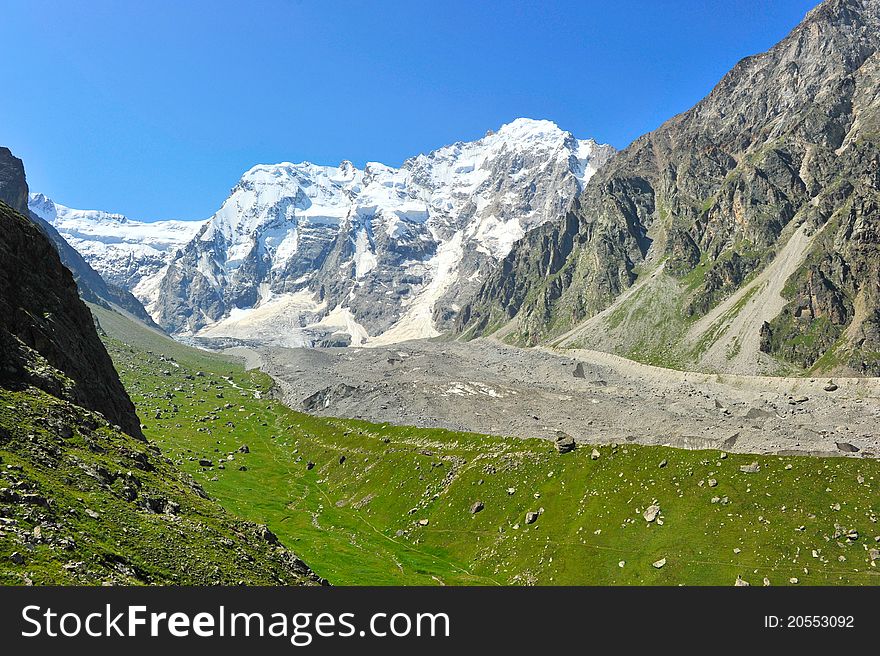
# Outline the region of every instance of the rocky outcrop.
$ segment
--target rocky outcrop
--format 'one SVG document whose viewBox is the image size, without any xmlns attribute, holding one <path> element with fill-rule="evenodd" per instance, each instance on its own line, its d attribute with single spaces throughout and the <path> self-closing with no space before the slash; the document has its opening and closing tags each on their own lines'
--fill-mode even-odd
<svg viewBox="0 0 880 656">
<path fill-rule="evenodd" d="M 130 435 L 142 438 L 140 423 L 132 403 L 123 387 L 108 355 L 97 335 L 91 314 L 80 298 L 73 276 L 63 265 L 54 246 L 34 223 L 4 202 L 0 201 L 0 359 L 0 384 L 10 389 L 23 385 L 33 385 L 57 397 L 99 412 Z M 7 191 L 4 197 L 16 199 Z"/>
<path fill-rule="evenodd" d="M 642 273 L 665 261 L 665 274 L 682 280 L 682 310 L 699 318 L 739 288 L 771 261 L 793 226 L 808 223 L 815 238 L 806 262 L 788 282 L 789 305 L 765 332 L 764 343 L 773 354 L 809 369 L 834 345 L 842 364 L 867 374 L 878 370 L 878 245 L 878 168 L 880 4 L 877 0 L 828 0 L 812 11 L 792 33 L 770 51 L 741 60 L 702 101 L 620 152 L 592 179 L 571 212 L 527 236 L 517 244 L 456 320 L 456 331 L 470 336 L 490 333 L 517 317 L 506 333 L 512 341 L 530 345 L 563 333 L 607 306 Z"/>
<path fill-rule="evenodd" d="M 0 200 L 19 213 L 27 215 L 28 211 L 28 190 L 25 180 L 25 174 L 22 160 L 16 158 L 8 148 L 0 146 Z"/>
</svg>

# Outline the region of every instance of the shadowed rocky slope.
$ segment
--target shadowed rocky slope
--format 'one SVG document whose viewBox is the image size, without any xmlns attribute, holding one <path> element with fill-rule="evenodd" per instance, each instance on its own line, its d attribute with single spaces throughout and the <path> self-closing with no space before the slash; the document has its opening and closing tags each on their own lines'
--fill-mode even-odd
<svg viewBox="0 0 880 656">
<path fill-rule="evenodd" d="M 30 384 L 58 397 L 99 412 L 132 436 L 142 437 L 138 417 L 96 332 L 90 312 L 79 297 L 72 275 L 62 264 L 54 247 L 34 224 L 4 203 L 0 203 L 0 336 L 3 344 L 2 359 L 2 382 L 4 387 L 14 387 L 18 384 Z"/>
</svg>

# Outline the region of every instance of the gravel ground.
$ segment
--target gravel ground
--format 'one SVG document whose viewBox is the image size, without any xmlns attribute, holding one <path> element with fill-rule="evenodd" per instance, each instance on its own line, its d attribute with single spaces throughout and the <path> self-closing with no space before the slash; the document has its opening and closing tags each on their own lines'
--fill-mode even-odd
<svg viewBox="0 0 880 656">
<path fill-rule="evenodd" d="M 660 444 L 686 448 L 717 448 L 735 452 L 835 454 L 874 457 L 880 452 L 880 379 L 835 379 L 836 391 L 825 391 L 830 379 L 778 378 L 691 373 L 651 367 L 601 352 L 580 350 L 519 349 L 484 339 L 466 343 L 420 340 L 379 348 L 296 349 L 272 348 L 260 349 L 236 348 L 226 351 L 245 359 L 250 367 L 258 366 L 275 378 L 289 407 L 320 415 L 351 417 L 398 424 L 455 429 L 506 436 L 553 438 L 559 429 L 583 442 Z"/>
</svg>

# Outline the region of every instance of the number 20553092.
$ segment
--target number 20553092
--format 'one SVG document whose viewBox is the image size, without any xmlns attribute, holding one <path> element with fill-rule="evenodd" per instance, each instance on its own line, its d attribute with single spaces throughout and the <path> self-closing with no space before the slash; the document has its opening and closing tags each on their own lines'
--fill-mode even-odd
<svg viewBox="0 0 880 656">
<path fill-rule="evenodd" d="M 854 616 L 840 615 L 841 616 L 830 615 L 793 615 L 785 616 L 767 615 L 764 619 L 764 624 L 765 628 L 854 628 Z"/>
</svg>

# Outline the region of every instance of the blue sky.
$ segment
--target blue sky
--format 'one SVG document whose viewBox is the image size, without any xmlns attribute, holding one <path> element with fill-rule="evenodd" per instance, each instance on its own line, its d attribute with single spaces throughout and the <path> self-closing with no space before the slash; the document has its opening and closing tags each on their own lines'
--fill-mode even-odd
<svg viewBox="0 0 880 656">
<path fill-rule="evenodd" d="M 406 157 L 459 140 L 471 140 L 519 116 L 550 119 L 579 137 L 592 137 L 620 148 L 700 100 L 738 59 L 767 49 L 787 34 L 816 3 L 812 0 L 646 0 L 544 2 L 263 0 L 249 2 L 0 0 L 2 48 L 0 79 L 5 96 L 0 106 L 0 142 L 25 160 L 30 186 L 69 206 L 117 211 L 141 219 L 206 218 L 217 209 L 243 171 L 258 163 L 307 160 L 323 164 L 376 161 L 398 166 Z"/>
</svg>

